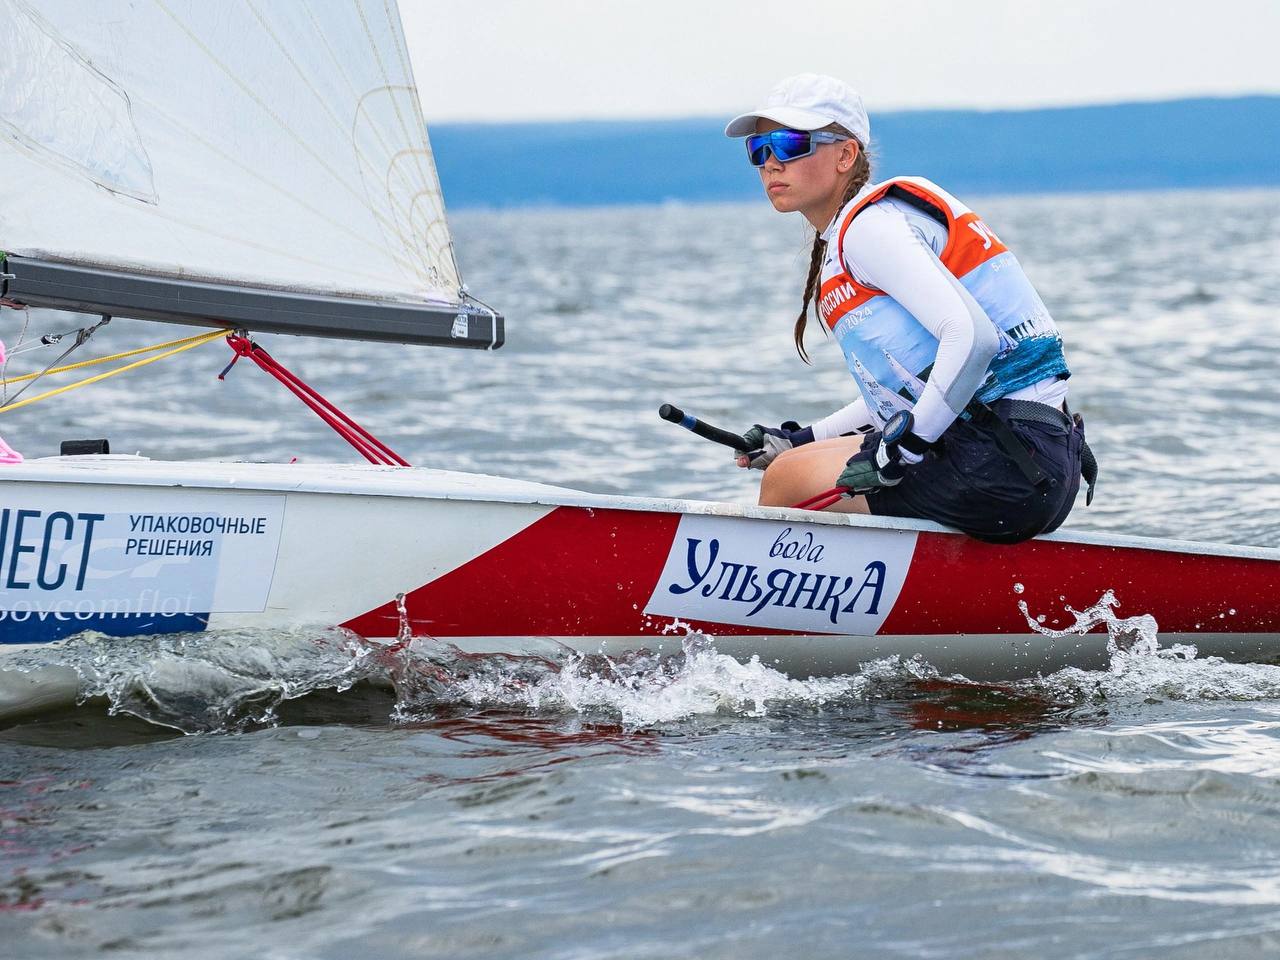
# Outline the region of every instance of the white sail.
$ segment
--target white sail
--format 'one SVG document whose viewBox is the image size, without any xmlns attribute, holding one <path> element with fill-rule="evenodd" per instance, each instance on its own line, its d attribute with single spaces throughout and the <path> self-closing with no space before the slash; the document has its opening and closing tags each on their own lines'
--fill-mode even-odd
<svg viewBox="0 0 1280 960">
<path fill-rule="evenodd" d="M 7 49 L 0 61 L 0 249 L 8 254 L 165 277 L 238 283 L 287 291 L 417 302 L 458 303 L 460 285 L 438 181 L 396 5 L 377 0 L 0 0 Z"/>
</svg>

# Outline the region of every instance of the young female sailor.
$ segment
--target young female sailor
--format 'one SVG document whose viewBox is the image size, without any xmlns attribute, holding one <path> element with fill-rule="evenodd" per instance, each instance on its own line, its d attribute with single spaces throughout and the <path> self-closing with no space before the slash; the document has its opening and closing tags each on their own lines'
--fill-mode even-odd
<svg viewBox="0 0 1280 960">
<path fill-rule="evenodd" d="M 861 394 L 853 403 L 806 428 L 790 421 L 774 429 L 757 424 L 744 435 L 754 449 L 738 463 L 765 470 L 759 499 L 763 505 L 793 505 L 838 484 L 851 492 L 833 510 L 936 520 L 986 541 L 1012 543 L 1055 529 L 1066 518 L 1078 490 L 1083 458 L 1091 489 L 1095 467 L 1084 443 L 1083 421 L 1066 411 L 1068 369 L 1056 324 L 1014 257 L 985 222 L 946 191 L 921 177 L 896 177 L 873 184 L 866 151 L 871 128 L 859 94 L 835 78 L 805 74 L 782 80 L 760 109 L 735 117 L 725 129 L 729 137 L 745 137 L 749 157 L 775 210 L 802 213 L 817 231 L 795 335 L 796 346 L 805 362 L 804 331 L 811 302 L 841 348 Z"/>
</svg>

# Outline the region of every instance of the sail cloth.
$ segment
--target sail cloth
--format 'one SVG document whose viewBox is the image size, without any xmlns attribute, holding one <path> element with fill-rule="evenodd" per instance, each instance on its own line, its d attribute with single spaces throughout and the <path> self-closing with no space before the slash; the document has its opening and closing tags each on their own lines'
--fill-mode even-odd
<svg viewBox="0 0 1280 960">
<path fill-rule="evenodd" d="M 388 0 L 236 0 L 0 0 L 7 50 L 0 62 L 0 245 L 22 285 L 22 259 L 105 270 L 120 291 L 142 278 L 241 286 L 309 295 L 451 308 L 463 301 L 443 200 L 396 5 Z"/>
</svg>

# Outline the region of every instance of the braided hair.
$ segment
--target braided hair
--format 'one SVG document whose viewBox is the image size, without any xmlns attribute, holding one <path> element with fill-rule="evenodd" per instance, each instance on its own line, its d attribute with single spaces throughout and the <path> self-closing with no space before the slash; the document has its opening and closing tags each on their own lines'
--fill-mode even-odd
<svg viewBox="0 0 1280 960">
<path fill-rule="evenodd" d="M 827 244 L 815 230 L 809 269 L 804 289 L 803 304 L 794 326 L 794 340 L 799 355 L 806 364 L 811 362 L 804 346 L 804 337 L 810 305 L 813 301 L 820 286 L 819 280 Z M 851 138 L 858 143 L 859 149 L 839 208 L 846 206 L 870 180 L 871 166 L 865 146 L 855 138 Z M 822 129 L 848 136 L 849 132 L 836 123 Z"/>
</svg>

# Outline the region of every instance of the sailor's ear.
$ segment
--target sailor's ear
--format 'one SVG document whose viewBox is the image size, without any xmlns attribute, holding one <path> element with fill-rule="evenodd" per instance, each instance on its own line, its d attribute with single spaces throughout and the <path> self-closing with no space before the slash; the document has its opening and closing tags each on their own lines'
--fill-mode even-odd
<svg viewBox="0 0 1280 960">
<path fill-rule="evenodd" d="M 841 173 L 848 172 L 853 166 L 858 156 L 860 147 L 857 141 L 853 139 L 849 139 L 841 142 L 841 151 L 838 163 L 838 169 Z"/>
</svg>

